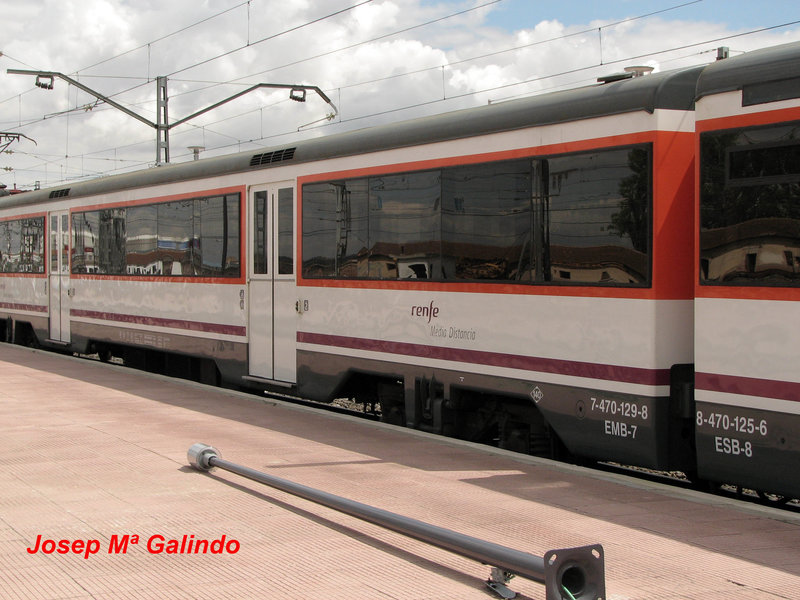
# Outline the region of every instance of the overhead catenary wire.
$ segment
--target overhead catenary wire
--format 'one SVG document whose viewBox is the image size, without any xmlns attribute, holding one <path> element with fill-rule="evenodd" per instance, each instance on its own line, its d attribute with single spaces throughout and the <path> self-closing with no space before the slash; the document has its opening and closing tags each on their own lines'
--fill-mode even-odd
<svg viewBox="0 0 800 600">
<path fill-rule="evenodd" d="M 587 71 L 602 66 L 628 62 L 645 57 L 653 57 L 690 48 L 694 48 L 723 40 L 727 40 L 790 26 L 795 25 L 800 21 L 791 21 L 786 23 L 760 28 L 690 44 L 668 48 L 611 61 L 595 63 L 575 69 L 565 70 L 555 73 L 551 73 L 520 81 L 468 91 L 443 97 L 379 111 L 373 111 L 368 114 L 357 115 L 344 119 L 340 119 L 338 123 L 350 123 L 355 121 L 378 117 L 407 110 L 484 93 L 506 89 L 548 79 Z M 239 139 L 211 130 L 216 124 L 264 109 L 262 107 L 202 125 L 202 128 L 216 135 L 223 135 L 232 139 L 232 143 L 208 147 L 210 151 L 224 150 L 244 144 L 254 144 L 265 143 L 280 137 L 296 134 L 296 130 L 277 132 L 268 136 L 257 137 L 250 139 Z M 393 35 L 439 21 L 449 17 L 442 17 L 435 20 L 372 38 L 368 40 L 337 49 L 285 65 L 274 67 L 259 73 L 261 74 L 284 67 L 295 65 L 306 60 L 311 60 L 360 45 L 367 44 Z M 456 65 L 478 60 L 505 53 L 578 35 L 577 33 L 571 33 L 545 40 L 539 40 L 533 43 L 462 59 L 445 66 L 451 68 Z M 443 69 L 441 65 L 422 69 L 418 69 L 381 78 L 375 78 L 365 81 L 354 83 L 347 83 L 332 89 L 345 89 L 396 78 L 435 69 Z M 670 8 L 608 24 L 601 27 L 613 27 L 623 23 L 687 6 L 697 2 L 685 2 Z M 211 87 L 226 84 L 231 84 L 254 75 L 250 75 L 225 82 L 211 83 Z M 105 152 L 111 149 L 107 149 L 89 153 L 85 153 L 77 156 L 88 157 Z M 135 147 L 138 143 L 133 143 L 116 149 Z M 449 16 L 461 15 L 464 11 L 460 11 Z M 147 165 L 147 161 L 140 161 L 141 166 Z M 201 90 L 193 90 L 185 93 L 190 94 Z M 331 125 L 325 124 L 317 127 L 327 127 Z M 591 28 L 580 33 L 591 32 Z M 176 81 L 193 81 L 180 79 Z M 148 143 L 146 139 L 140 143 Z M 281 34 L 274 34 L 271 38 Z"/>
</svg>

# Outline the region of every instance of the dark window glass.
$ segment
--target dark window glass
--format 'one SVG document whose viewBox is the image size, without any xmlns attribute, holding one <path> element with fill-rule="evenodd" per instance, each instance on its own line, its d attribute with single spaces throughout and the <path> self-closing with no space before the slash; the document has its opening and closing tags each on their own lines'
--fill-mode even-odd
<svg viewBox="0 0 800 600">
<path fill-rule="evenodd" d="M 395 174 L 364 179 L 310 184 L 303 187 L 303 275 L 313 277 L 544 282 L 604 285 L 648 285 L 650 281 L 651 213 L 651 147 L 642 146 L 566 155 L 471 165 L 434 171 Z"/>
<path fill-rule="evenodd" d="M 579 154 L 546 159 L 543 213 L 545 235 L 549 248 L 545 278 L 555 282 L 564 281 L 583 283 L 646 284 L 649 280 L 650 200 L 650 157 L 648 148 L 632 148 Z"/>
<path fill-rule="evenodd" d="M 159 257 L 158 246 L 158 209 L 156 205 L 134 206 L 127 209 L 126 227 L 127 231 L 126 247 L 127 275 L 163 275 L 163 264 Z"/>
<path fill-rule="evenodd" d="M 238 273 L 239 252 L 238 239 L 232 232 L 238 231 L 239 224 L 238 205 L 234 197 L 220 197 L 199 199 L 195 203 L 195 225 L 192 243 L 195 269 L 197 275 L 208 277 L 218 277 Z"/>
<path fill-rule="evenodd" d="M 97 254 L 100 273 L 117 275 L 125 273 L 126 232 L 125 209 L 107 209 L 99 211 L 99 242 L 97 246 Z"/>
<path fill-rule="evenodd" d="M 223 275 L 227 277 L 238 277 L 240 272 L 241 264 L 241 238 L 240 234 L 241 220 L 239 196 L 236 194 L 226 196 L 223 200 L 224 204 L 223 211 L 226 219 L 227 225 L 225 229 L 225 241 L 224 246 L 226 249 L 222 262 L 223 266 Z"/>
<path fill-rule="evenodd" d="M 269 219 L 267 211 L 267 191 L 259 191 L 254 193 L 253 236 L 253 274 L 268 274 L 268 229 Z"/>
<path fill-rule="evenodd" d="M 238 194 L 131 207 L 126 209 L 108 209 L 72 214 L 73 252 L 72 273 L 155 276 L 160 275 L 221 277 L 234 277 L 239 275 L 240 263 L 240 199 Z"/>
<path fill-rule="evenodd" d="M 795 142 L 791 144 L 772 145 L 763 147 L 729 149 L 728 158 L 728 178 L 730 184 L 751 185 L 758 185 L 766 183 L 779 183 L 796 180 L 800 177 L 800 143 Z"/>
<path fill-rule="evenodd" d="M 442 269 L 444 279 L 492 280 L 534 280 L 534 265 L 532 259 L 532 226 L 531 160 L 521 160 L 448 169 L 443 172 L 442 193 Z"/>
<path fill-rule="evenodd" d="M 278 274 L 294 274 L 294 236 L 293 213 L 293 188 L 278 189 Z"/>
<path fill-rule="evenodd" d="M 72 215 L 73 254 L 72 273 L 109 274 L 125 274 L 126 222 L 125 209 L 106 209 L 84 213 L 76 213 Z"/>
<path fill-rule="evenodd" d="M 35 273 L 44 273 L 44 245 L 45 235 L 44 230 L 45 222 L 44 217 L 38 217 L 34 218 L 19 220 L 21 233 L 20 234 L 21 240 L 19 264 L 19 270 L 22 272 Z"/>
<path fill-rule="evenodd" d="M 410 173 L 369 178 L 369 277 L 373 279 L 441 279 L 441 223 L 440 200 L 441 184 L 439 171 Z"/>
<path fill-rule="evenodd" d="M 0 222 L 0 271 L 5 272 L 20 272 L 20 268 L 22 261 L 22 226 L 20 220 Z"/>
<path fill-rule="evenodd" d="M 359 179 L 346 181 L 314 184 L 303 186 L 303 271 L 305 277 L 322 277 L 363 278 L 368 276 L 369 221 L 368 206 L 368 179 Z"/>
<path fill-rule="evenodd" d="M 344 188 L 344 184 L 326 183 L 304 185 L 302 193 L 303 267 L 303 273 L 305 277 L 332 277 L 337 275 L 336 251 L 337 245 L 337 225 L 339 218 L 337 206 L 337 191 Z"/>
<path fill-rule="evenodd" d="M 0 222 L 0 272 L 27 273 L 44 273 L 44 216 L 24 219 Z"/>
<path fill-rule="evenodd" d="M 183 201 L 171 202 L 157 205 L 158 215 L 158 258 L 163 266 L 163 275 L 194 276 L 192 250 L 194 202 L 185 200 Z"/>
<path fill-rule="evenodd" d="M 706 133 L 701 135 L 700 213 L 700 277 L 702 283 L 771 286 L 800 285 L 800 122 L 779 125 Z"/>
<path fill-rule="evenodd" d="M 344 278 L 368 278 L 369 234 L 369 201 L 368 180 L 360 179 L 337 184 L 336 193 L 337 197 L 336 250 L 337 275 Z"/>
<path fill-rule="evenodd" d="M 99 211 L 82 213 L 73 213 L 72 217 L 73 249 L 72 272 L 77 274 L 98 273 L 98 264 L 96 248 L 99 232 Z"/>
<path fill-rule="evenodd" d="M 58 216 L 54 215 L 51 215 L 50 220 L 50 265 L 49 269 L 51 273 L 59 273 L 59 225 Z"/>
</svg>

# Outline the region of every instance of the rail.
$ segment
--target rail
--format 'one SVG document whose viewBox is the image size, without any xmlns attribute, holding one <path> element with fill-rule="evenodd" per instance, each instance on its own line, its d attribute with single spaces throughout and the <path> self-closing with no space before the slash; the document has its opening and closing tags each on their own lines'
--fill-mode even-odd
<svg viewBox="0 0 800 600">
<path fill-rule="evenodd" d="M 604 552 L 601 544 L 549 551 L 541 557 L 462 534 L 276 477 L 223 459 L 214 447 L 197 442 L 188 449 L 188 462 L 199 471 L 208 471 L 216 467 L 325 506 L 485 564 L 491 567 L 491 574 L 486 584 L 502 598 L 513 598 L 516 594 L 506 586 L 511 576 L 516 575 L 544 584 L 546 591 L 546 600 L 605 600 Z"/>
</svg>

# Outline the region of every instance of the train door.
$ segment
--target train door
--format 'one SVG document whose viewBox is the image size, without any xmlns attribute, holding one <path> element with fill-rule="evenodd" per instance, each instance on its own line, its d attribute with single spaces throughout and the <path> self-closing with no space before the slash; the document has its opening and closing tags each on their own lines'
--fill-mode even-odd
<svg viewBox="0 0 800 600">
<path fill-rule="evenodd" d="M 260 186 L 253 186 L 249 193 L 249 221 L 250 225 L 249 262 L 249 314 L 248 323 L 249 345 L 249 376 L 286 383 L 296 383 L 296 359 L 297 303 L 295 271 L 294 202 L 294 186 L 292 182 L 282 182 Z"/>
<path fill-rule="evenodd" d="M 49 212 L 50 233 L 49 242 L 49 278 L 50 328 L 49 333 L 50 341 L 68 343 L 70 339 L 70 318 L 69 314 L 70 302 L 69 228 L 69 215 L 68 211 Z"/>
</svg>

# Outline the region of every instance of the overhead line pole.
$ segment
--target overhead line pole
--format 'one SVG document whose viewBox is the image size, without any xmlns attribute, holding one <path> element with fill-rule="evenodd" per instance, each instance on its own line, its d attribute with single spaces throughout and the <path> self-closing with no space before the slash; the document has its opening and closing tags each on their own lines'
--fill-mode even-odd
<svg viewBox="0 0 800 600">
<path fill-rule="evenodd" d="M 156 130 L 157 137 L 156 144 L 156 165 L 159 166 L 164 163 L 169 163 L 169 132 L 172 128 L 182 124 L 193 118 L 203 114 L 244 95 L 261 88 L 290 89 L 290 99 L 300 102 L 305 102 L 306 90 L 314 91 L 333 109 L 333 113 L 329 113 L 326 118 L 331 121 L 338 113 L 338 109 L 324 92 L 317 86 L 294 84 L 278 84 L 260 83 L 170 124 L 168 120 L 168 109 L 167 76 L 157 76 L 157 122 L 152 121 L 125 107 L 104 95 L 59 72 L 7 69 L 8 74 L 36 75 L 36 86 L 45 89 L 54 89 L 54 78 L 59 78 Z"/>
</svg>

